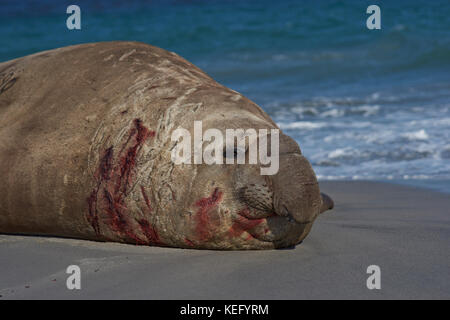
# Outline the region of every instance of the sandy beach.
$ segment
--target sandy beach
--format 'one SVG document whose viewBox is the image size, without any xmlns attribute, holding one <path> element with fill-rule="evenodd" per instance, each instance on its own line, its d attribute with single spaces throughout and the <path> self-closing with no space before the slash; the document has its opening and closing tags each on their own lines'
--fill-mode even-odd
<svg viewBox="0 0 450 320">
<path fill-rule="evenodd" d="M 376 182 L 336 182 L 321 182 L 321 189 L 334 198 L 336 205 L 334 210 L 319 217 L 311 233 L 302 244 L 292 249 L 261 251 L 203 251 L 138 246 L 55 238 L 0 235 L 0 299 L 446 299 L 450 298 L 450 257 L 447 252 L 450 245 L 450 198 L 447 194 L 416 188 Z M 81 267 L 81 290 L 67 290 L 65 268 L 74 264 Z M 366 286 L 368 265 L 378 265 L 381 269 L 381 290 L 369 290 Z"/>
</svg>

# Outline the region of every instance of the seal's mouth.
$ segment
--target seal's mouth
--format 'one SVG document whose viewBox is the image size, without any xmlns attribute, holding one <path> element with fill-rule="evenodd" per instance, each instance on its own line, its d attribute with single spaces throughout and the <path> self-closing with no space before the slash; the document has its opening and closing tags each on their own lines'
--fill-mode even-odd
<svg viewBox="0 0 450 320">
<path fill-rule="evenodd" d="M 265 184 L 250 184 L 240 189 L 238 195 L 238 199 L 245 205 L 245 209 L 240 210 L 237 214 L 232 229 L 232 235 L 238 235 L 247 234 L 247 239 L 254 239 L 266 242 L 271 242 L 277 247 L 293 245 L 297 243 L 307 227 L 312 223 L 314 219 L 310 220 L 298 221 L 295 217 L 294 212 L 290 212 L 287 205 L 281 203 L 274 193 L 269 183 Z"/>
<path fill-rule="evenodd" d="M 303 231 L 306 225 L 310 223 L 309 221 L 300 223 L 295 220 L 291 214 L 284 212 L 281 215 L 273 211 L 271 212 L 260 212 L 261 215 L 257 217 L 253 214 L 249 214 L 249 210 L 241 210 L 238 215 L 235 225 L 242 230 L 246 231 L 251 237 L 264 242 L 277 242 L 284 241 L 288 239 L 297 239 L 298 237 Z"/>
</svg>

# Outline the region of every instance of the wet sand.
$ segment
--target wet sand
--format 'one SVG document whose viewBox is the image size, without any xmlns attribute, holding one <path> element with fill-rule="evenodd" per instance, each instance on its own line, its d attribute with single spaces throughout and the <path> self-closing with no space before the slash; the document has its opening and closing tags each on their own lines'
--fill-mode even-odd
<svg viewBox="0 0 450 320">
<path fill-rule="evenodd" d="M 321 182 L 321 189 L 335 200 L 336 208 L 320 216 L 305 241 L 293 249 L 261 251 L 218 252 L 137 246 L 55 238 L 0 235 L 0 299 L 436 299 L 450 299 L 450 195 L 428 190 L 377 182 Z M 74 264 L 81 267 L 81 290 L 67 290 L 65 268 Z M 381 290 L 369 290 L 366 286 L 368 265 L 378 265 L 381 269 Z"/>
</svg>

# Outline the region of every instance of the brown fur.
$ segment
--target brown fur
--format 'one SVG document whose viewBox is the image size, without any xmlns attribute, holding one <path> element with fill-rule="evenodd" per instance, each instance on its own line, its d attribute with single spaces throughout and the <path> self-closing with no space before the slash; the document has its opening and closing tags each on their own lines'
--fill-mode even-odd
<svg viewBox="0 0 450 320">
<path fill-rule="evenodd" d="M 174 165 L 169 155 L 174 144 L 170 139 L 171 132 L 180 126 L 192 131 L 194 120 L 202 120 L 204 127 L 227 128 L 277 128 L 276 124 L 255 104 L 238 93 L 219 84 L 199 69 L 174 53 L 142 43 L 130 42 L 106 42 L 72 46 L 39 53 L 0 64 L 0 232 L 60 236 L 95 240 L 194 248 L 225 249 L 262 249 L 288 246 L 298 243 L 306 236 L 319 212 L 329 207 L 323 205 L 314 172 L 295 142 L 285 135 L 281 135 L 280 170 L 274 177 L 260 176 L 257 165 Z"/>
</svg>

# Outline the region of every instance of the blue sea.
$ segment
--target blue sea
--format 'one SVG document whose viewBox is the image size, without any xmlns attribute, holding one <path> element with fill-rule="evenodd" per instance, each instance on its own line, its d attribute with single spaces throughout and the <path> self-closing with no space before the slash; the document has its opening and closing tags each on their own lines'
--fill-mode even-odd
<svg viewBox="0 0 450 320">
<path fill-rule="evenodd" d="M 280 126 L 285 132 L 296 139 L 321 180 L 339 179 L 386 180 L 435 188 L 450 193 L 450 4 L 449 0 L 417 1 L 302 1 L 298 0 L 180 1 L 117 1 L 113 0 L 93 1 L 34 1 L 0 0 L 0 62 L 40 51 L 78 43 L 114 40 L 138 40 L 174 51 L 200 67 L 219 82 L 242 93 L 262 107 Z M 81 30 L 66 29 L 66 7 L 76 3 L 81 9 Z M 381 30 L 367 30 L 367 6 L 375 4 L 381 8 Z"/>
</svg>

